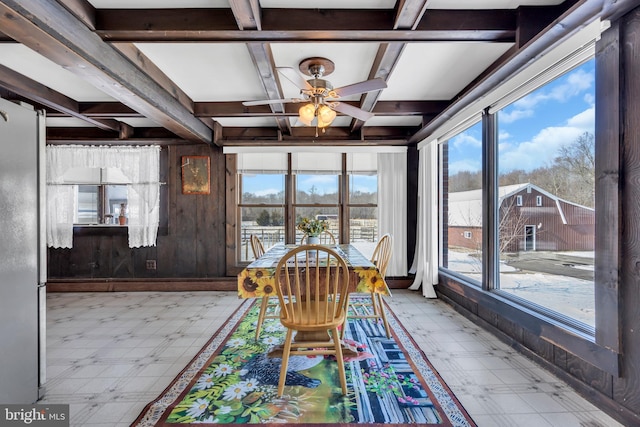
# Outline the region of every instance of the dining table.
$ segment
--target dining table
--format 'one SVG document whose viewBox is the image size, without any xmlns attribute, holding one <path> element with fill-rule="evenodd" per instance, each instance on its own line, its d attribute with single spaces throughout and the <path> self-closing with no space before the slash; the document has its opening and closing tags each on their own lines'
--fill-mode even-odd
<svg viewBox="0 0 640 427">
<path fill-rule="evenodd" d="M 277 296 L 275 271 L 279 261 L 286 253 L 299 245 L 279 243 L 270 248 L 260 257 L 249 264 L 238 276 L 238 294 L 241 299 Z M 377 293 L 387 297 L 391 295 L 388 285 L 375 265 L 352 244 L 327 245 L 335 250 L 346 261 L 349 271 L 349 293 Z"/>
<path fill-rule="evenodd" d="M 277 296 L 275 274 L 277 265 L 284 255 L 299 245 L 279 243 L 271 247 L 261 256 L 249 264 L 238 276 L 238 296 L 243 299 L 252 298 L 273 297 Z M 374 263 L 365 256 L 354 246 L 350 244 L 333 244 L 329 246 L 338 253 L 346 262 L 349 272 L 349 293 L 375 293 L 385 296 L 392 296 L 389 287 Z M 296 341 L 320 341 L 328 339 L 326 334 L 303 333 L 299 332 L 296 335 Z M 344 356 L 357 356 L 357 349 L 343 340 L 342 344 Z M 282 347 L 278 346 L 269 353 L 269 357 L 281 357 Z"/>
</svg>

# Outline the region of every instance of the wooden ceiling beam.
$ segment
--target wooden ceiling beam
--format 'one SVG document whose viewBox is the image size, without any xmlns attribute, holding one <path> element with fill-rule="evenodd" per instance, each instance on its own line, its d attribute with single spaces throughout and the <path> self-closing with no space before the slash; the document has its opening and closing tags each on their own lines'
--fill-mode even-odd
<svg viewBox="0 0 640 427">
<path fill-rule="evenodd" d="M 194 102 L 194 115 L 201 118 L 208 117 L 265 117 L 279 114 L 284 116 L 293 117 L 298 115 L 298 104 L 286 104 L 283 113 L 274 113 L 267 105 L 255 106 L 244 106 L 240 101 L 232 101 L 228 102 Z M 449 101 L 378 101 L 372 111 L 374 114 L 386 116 L 417 116 L 437 114 L 449 106 Z M 79 102 L 78 107 L 78 112 L 86 117 L 95 118 L 103 118 L 120 117 L 139 118 L 144 116 L 124 104 L 117 102 Z M 65 117 L 69 114 L 52 112 L 51 117 Z M 355 107 L 360 103 L 356 101 L 342 101 Z"/>
<path fill-rule="evenodd" d="M 193 100 L 178 86 L 152 61 L 132 43 L 112 43 L 112 46 L 126 58 L 176 99 L 189 113 L 193 113 Z"/>
<path fill-rule="evenodd" d="M 78 102 L 64 95 L 11 69 L 0 64 L 0 86 L 16 94 L 29 100 L 32 100 L 41 105 L 87 122 L 101 129 L 106 130 L 121 131 L 121 123 L 115 120 L 90 117 L 80 113 Z"/>
<path fill-rule="evenodd" d="M 164 141 L 163 144 L 168 144 L 178 142 L 183 143 L 187 142 L 164 128 L 144 128 L 140 127 L 136 128 L 129 127 L 123 130 L 114 131 L 99 129 L 91 127 L 47 127 L 46 138 L 48 143 L 58 143 L 56 144 L 71 143 L 79 144 L 82 143 L 98 143 L 102 144 L 111 141 L 115 143 L 128 144 L 146 144 L 153 143 L 157 141 Z M 128 139 L 122 139 L 124 133 L 128 133 Z"/>
<path fill-rule="evenodd" d="M 96 9 L 86 0 L 56 0 L 64 7 L 89 28 L 95 31 L 95 13 Z"/>
<path fill-rule="evenodd" d="M 275 115 L 266 105 L 256 106 L 245 106 L 240 102 L 196 102 L 194 114 L 199 117 L 263 117 Z M 372 113 L 387 116 L 419 116 L 433 114 L 437 114 L 444 110 L 449 104 L 447 101 L 379 101 L 372 110 Z M 298 104 L 285 104 L 282 115 L 291 117 L 298 116 Z M 355 101 L 342 101 L 345 103 L 357 107 L 359 103 Z"/>
<path fill-rule="evenodd" d="M 361 145 L 365 146 L 374 145 L 407 145 L 407 140 L 416 129 L 415 127 L 398 127 L 394 128 L 372 127 L 363 128 L 362 134 L 355 135 L 346 127 L 332 127 L 327 128 L 320 138 L 315 136 L 315 127 L 293 127 L 291 135 L 283 135 L 273 128 L 249 128 L 227 127 L 223 128 L 223 136 L 220 142 L 224 146 L 246 146 L 251 145 L 260 146 L 277 144 L 282 145 L 308 145 L 312 143 L 316 145 Z"/>
<path fill-rule="evenodd" d="M 320 9 L 261 9 L 261 30 L 239 30 L 236 18 L 230 9 L 160 9 L 144 10 L 122 9 L 97 9 L 96 14 L 96 31 L 105 41 L 142 42 L 146 41 L 167 42 L 189 41 L 194 42 L 282 42 L 286 41 L 305 42 L 335 41 L 364 42 L 468 41 L 514 42 L 517 25 L 517 17 L 515 10 L 431 10 L 421 18 L 415 29 L 394 29 L 396 18 L 393 10 L 340 9 L 334 10 Z"/>
<path fill-rule="evenodd" d="M 262 83 L 267 99 L 278 99 L 282 98 L 282 91 L 278 82 L 275 69 L 275 64 L 270 46 L 268 43 L 248 43 L 247 48 L 256 69 L 258 78 Z M 261 30 L 261 12 L 258 0 L 230 0 L 229 3 L 237 23 L 238 27 L 242 30 Z M 284 107 L 280 104 L 270 104 L 268 107 L 275 116 L 275 120 L 279 130 L 284 133 L 290 133 L 291 129 L 290 123 L 285 117 L 279 117 L 284 111 Z"/>
<path fill-rule="evenodd" d="M 180 104 L 174 97 L 112 47 L 105 43 L 82 22 L 57 2 L 43 2 L 39 0 L 0 0 L 0 22 L 3 32 L 89 82 L 120 101 L 187 140 L 212 143 L 213 137 L 211 129 Z"/>
<path fill-rule="evenodd" d="M 400 58 L 406 43 L 396 42 L 394 43 L 382 43 L 379 48 L 371 70 L 369 75 L 369 79 L 380 78 L 387 81 Z M 413 30 L 419 22 L 425 12 L 427 4 L 427 0 L 400 0 L 398 5 L 395 22 L 393 27 L 394 29 Z M 360 99 L 360 108 L 366 111 L 373 111 L 381 92 L 379 91 L 364 93 Z M 364 125 L 364 121 L 354 118 L 351 122 L 351 131 L 355 133 L 359 131 Z"/>
<path fill-rule="evenodd" d="M 239 30 L 261 30 L 261 26 L 260 5 L 258 0 L 229 0 L 229 4 L 237 23 Z"/>
</svg>

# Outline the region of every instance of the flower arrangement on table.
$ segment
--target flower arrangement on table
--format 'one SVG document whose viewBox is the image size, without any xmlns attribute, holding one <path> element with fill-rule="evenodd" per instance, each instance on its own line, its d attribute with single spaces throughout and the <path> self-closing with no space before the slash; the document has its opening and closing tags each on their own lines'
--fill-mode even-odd
<svg viewBox="0 0 640 427">
<path fill-rule="evenodd" d="M 323 232 L 329 230 L 329 224 L 324 220 L 315 219 L 311 219 L 304 217 L 297 223 L 297 229 L 301 231 L 305 234 L 311 237 L 317 237 Z"/>
</svg>

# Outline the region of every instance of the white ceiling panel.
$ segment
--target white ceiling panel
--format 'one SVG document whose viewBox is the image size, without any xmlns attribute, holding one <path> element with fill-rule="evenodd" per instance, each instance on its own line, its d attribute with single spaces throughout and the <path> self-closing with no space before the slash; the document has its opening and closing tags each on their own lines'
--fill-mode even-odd
<svg viewBox="0 0 640 427">
<path fill-rule="evenodd" d="M 72 117 L 46 117 L 45 122 L 47 127 L 94 127 L 94 125 L 86 121 Z"/>
<path fill-rule="evenodd" d="M 176 84 L 194 101 L 238 101 L 264 98 L 264 89 L 257 75 L 251 57 L 243 43 L 232 43 L 228 44 L 204 43 L 187 44 L 181 43 L 140 43 L 135 45 L 146 55 Z"/>
<path fill-rule="evenodd" d="M 128 117 L 120 118 L 116 117 L 115 119 L 119 121 L 123 122 L 133 127 L 156 127 L 159 125 L 152 120 L 145 118 Z"/>
<path fill-rule="evenodd" d="M 406 46 L 398 63 L 388 81 L 389 87 L 381 92 L 379 100 L 449 100 L 458 93 L 477 76 L 479 70 L 484 70 L 512 46 L 507 43 L 479 43 L 469 42 L 447 43 L 414 43 Z"/>
<path fill-rule="evenodd" d="M 39 82 L 77 101 L 113 101 L 114 99 L 74 74 L 25 46 L 17 43 L 0 43 L 0 63 L 13 70 L 31 79 Z"/>
</svg>

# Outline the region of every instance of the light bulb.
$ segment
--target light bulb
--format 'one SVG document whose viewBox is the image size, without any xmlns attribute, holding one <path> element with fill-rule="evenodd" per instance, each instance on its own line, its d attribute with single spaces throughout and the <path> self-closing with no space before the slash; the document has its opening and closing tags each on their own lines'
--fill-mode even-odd
<svg viewBox="0 0 640 427">
<path fill-rule="evenodd" d="M 301 122 L 307 126 L 310 126 L 313 119 L 314 119 L 315 113 L 315 107 L 313 104 L 309 103 L 310 104 L 303 105 L 299 110 L 299 118 Z"/>
<path fill-rule="evenodd" d="M 329 126 L 336 116 L 337 115 L 335 111 L 329 107 L 325 105 L 321 105 L 318 110 L 318 127 L 323 128 Z"/>
</svg>

